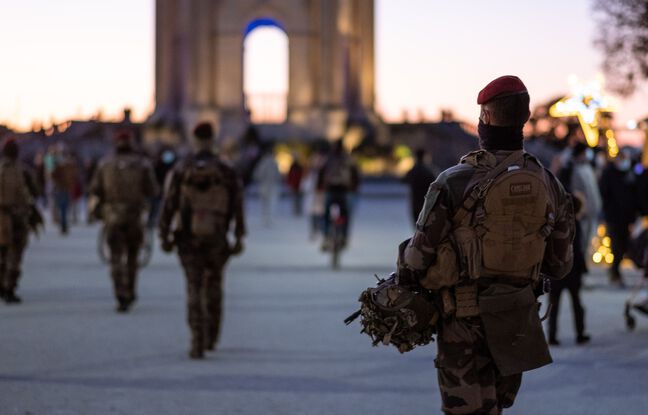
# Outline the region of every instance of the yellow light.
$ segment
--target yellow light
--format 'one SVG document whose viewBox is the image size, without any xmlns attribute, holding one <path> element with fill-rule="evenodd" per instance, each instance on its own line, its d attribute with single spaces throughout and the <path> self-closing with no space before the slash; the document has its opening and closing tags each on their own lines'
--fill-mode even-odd
<svg viewBox="0 0 648 415">
<path fill-rule="evenodd" d="M 597 252 L 593 254 L 593 261 L 597 264 L 601 263 L 602 259 L 603 259 L 603 255 L 601 253 Z"/>
<path fill-rule="evenodd" d="M 602 224 L 600 224 L 597 229 L 597 235 L 602 238 L 603 237 L 606 235 L 606 226 Z"/>
<path fill-rule="evenodd" d="M 610 140 L 613 140 L 614 138 L 614 134 L 613 130 L 609 129 L 607 129 L 605 133 L 606 138 Z"/>
<path fill-rule="evenodd" d="M 602 240 L 602 242 L 603 246 L 608 247 L 612 246 L 611 245 L 611 240 L 609 236 L 605 236 Z"/>
<path fill-rule="evenodd" d="M 612 264 L 612 263 L 614 260 L 614 255 L 610 253 L 609 253 L 605 255 L 605 262 L 608 264 Z"/>
<path fill-rule="evenodd" d="M 549 110 L 549 115 L 555 118 L 568 117 L 577 117 L 587 142 L 590 147 L 597 147 L 599 137 L 598 122 L 601 113 L 608 113 L 614 111 L 609 99 L 602 94 L 602 79 L 598 79 L 590 84 L 580 84 L 575 78 L 569 80 L 573 87 L 572 95 L 564 98 L 552 105 Z"/>
</svg>

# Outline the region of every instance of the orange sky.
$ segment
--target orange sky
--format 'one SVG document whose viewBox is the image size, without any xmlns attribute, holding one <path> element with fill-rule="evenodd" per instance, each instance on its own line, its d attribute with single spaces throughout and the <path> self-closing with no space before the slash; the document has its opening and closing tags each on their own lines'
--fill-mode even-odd
<svg viewBox="0 0 648 415">
<path fill-rule="evenodd" d="M 584 80 L 594 79 L 599 71 L 600 54 L 591 46 L 595 29 L 589 0 L 526 2 L 514 0 L 461 0 L 441 3 L 428 0 L 377 0 L 377 87 L 377 108 L 387 120 L 399 120 L 406 111 L 414 120 L 421 111 L 426 117 L 437 119 L 441 108 L 451 108 L 458 117 L 467 120 L 476 120 L 478 109 L 475 103 L 476 94 L 488 81 L 501 74 L 516 74 L 524 80 L 530 91 L 533 105 L 569 91 L 567 79 L 572 73 Z M 101 110 L 107 118 L 120 116 L 123 106 L 133 107 L 135 118 L 144 119 L 153 107 L 154 45 L 154 0 L 20 0 L 0 0 L 2 7 L 0 18 L 0 49 L 3 58 L 0 73 L 0 123 L 24 129 L 29 128 L 34 120 L 48 122 L 92 116 Z M 640 91 L 631 100 L 619 101 L 618 124 L 623 125 L 627 120 L 648 115 L 646 91 Z"/>
</svg>

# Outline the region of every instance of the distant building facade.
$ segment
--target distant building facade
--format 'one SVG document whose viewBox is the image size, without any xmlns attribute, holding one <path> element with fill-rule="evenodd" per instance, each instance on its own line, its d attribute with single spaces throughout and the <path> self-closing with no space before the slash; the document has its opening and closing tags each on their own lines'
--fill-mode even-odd
<svg viewBox="0 0 648 415">
<path fill-rule="evenodd" d="M 272 126 L 274 133 L 285 137 L 334 138 L 341 136 L 349 122 L 369 124 L 378 120 L 374 110 L 374 0 L 156 0 L 156 108 L 148 124 L 180 126 L 186 131 L 199 120 L 210 120 L 218 126 L 221 137 L 239 137 L 250 123 L 243 90 L 243 43 L 248 33 L 258 26 L 277 26 L 287 34 L 289 46 L 289 85 L 286 122 L 279 126 Z"/>
</svg>

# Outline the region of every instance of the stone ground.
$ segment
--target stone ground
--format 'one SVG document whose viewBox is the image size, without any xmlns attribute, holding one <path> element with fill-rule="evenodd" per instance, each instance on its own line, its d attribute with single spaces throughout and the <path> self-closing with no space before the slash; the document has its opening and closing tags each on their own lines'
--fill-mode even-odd
<svg viewBox="0 0 648 415">
<path fill-rule="evenodd" d="M 318 251 L 317 245 L 308 241 L 306 219 L 292 219 L 285 201 L 273 228 L 262 227 L 255 201 L 248 206 L 250 231 L 245 254 L 230 262 L 226 283 L 226 312 L 220 349 L 202 362 L 187 359 L 189 339 L 185 323 L 184 282 L 176 257 L 156 252 L 152 264 L 142 271 L 139 287 L 140 300 L 131 315 L 116 315 L 106 268 L 99 263 L 95 249 L 96 227 L 76 226 L 69 237 L 61 238 L 53 228 L 32 243 L 26 259 L 20 292 L 25 302 L 20 306 L 0 306 L 0 414 L 376 414 L 439 414 L 440 403 L 433 364 L 435 345 L 401 355 L 391 348 L 371 348 L 368 337 L 359 334 L 358 322 L 347 328 L 341 321 L 356 308 L 357 293 L 373 283 L 372 273 L 386 274 L 393 269 L 397 244 L 411 234 L 404 199 L 363 199 L 358 207 L 352 244 L 343 258 L 343 270 L 336 272 L 330 270 L 327 257 Z M 621 308 L 630 291 L 608 289 L 602 269 L 593 269 L 584 293 L 589 331 L 594 341 L 587 348 L 574 346 L 568 299 L 565 303 L 561 321 L 563 346 L 553 349 L 555 364 L 526 374 L 516 405 L 506 414 L 645 414 L 648 402 L 648 318 L 639 315 L 637 329 L 631 333 L 625 329 Z M 628 271 L 634 281 L 639 274 Z"/>
</svg>

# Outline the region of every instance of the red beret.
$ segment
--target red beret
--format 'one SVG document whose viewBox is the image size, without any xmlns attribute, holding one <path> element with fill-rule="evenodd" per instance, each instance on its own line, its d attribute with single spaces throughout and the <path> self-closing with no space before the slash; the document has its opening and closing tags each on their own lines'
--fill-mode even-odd
<svg viewBox="0 0 648 415">
<path fill-rule="evenodd" d="M 500 98 L 519 94 L 528 93 L 527 88 L 519 78 L 515 76 L 507 75 L 498 78 L 492 81 L 478 93 L 477 104 L 482 105 L 496 98 Z"/>
<path fill-rule="evenodd" d="M 201 140 L 208 140 L 213 138 L 213 129 L 211 123 L 207 122 L 203 122 L 201 123 L 200 123 L 195 127 L 194 132 L 195 137 Z"/>
</svg>

